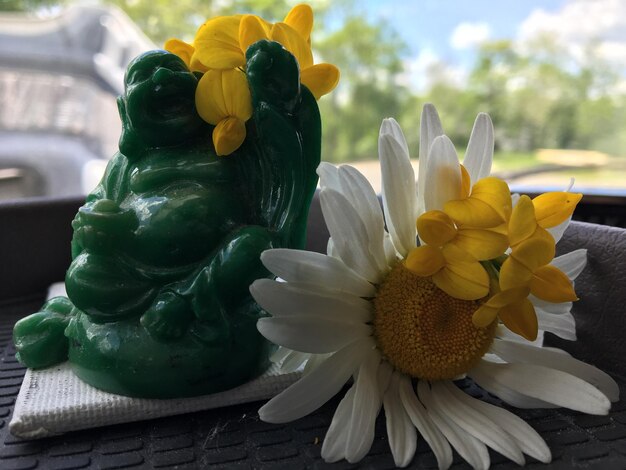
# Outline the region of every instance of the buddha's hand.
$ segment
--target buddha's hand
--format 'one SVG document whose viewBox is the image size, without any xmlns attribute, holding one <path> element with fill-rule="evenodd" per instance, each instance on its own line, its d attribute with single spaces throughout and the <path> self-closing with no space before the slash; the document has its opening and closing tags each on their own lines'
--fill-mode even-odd
<svg viewBox="0 0 626 470">
<path fill-rule="evenodd" d="M 17 353 L 17 359 L 31 369 L 44 368 L 67 360 L 68 354 L 68 339 L 63 334 L 74 312 L 74 306 L 67 297 L 54 297 L 43 306 L 42 310 L 18 321 L 14 326 L 13 337 Z"/>
<path fill-rule="evenodd" d="M 180 338 L 186 333 L 193 318 L 193 313 L 190 304 L 186 299 L 172 291 L 166 291 L 159 293 L 152 304 L 140 318 L 140 323 L 156 341 L 164 342 Z"/>
<path fill-rule="evenodd" d="M 184 280 L 164 287 L 151 306 L 141 317 L 141 324 L 156 341 L 166 341 L 180 338 L 188 332 L 203 341 L 214 345 L 228 343 L 231 334 L 251 334 L 240 330 L 243 322 L 232 313 L 243 310 L 250 311 L 249 306 L 254 303 L 249 294 L 249 286 L 255 280 L 269 274 L 260 261 L 260 254 L 265 250 L 275 246 L 276 234 L 266 228 L 258 226 L 247 226 L 235 231 L 225 239 L 215 254 L 206 265 Z M 251 321 L 252 328 L 256 334 L 256 329 Z"/>
<path fill-rule="evenodd" d="M 321 124 L 316 100 L 306 87 L 301 85 L 298 63 L 292 54 L 277 43 L 263 40 L 255 43 L 249 47 L 246 53 L 247 62 L 246 71 L 252 98 L 255 135 L 248 147 L 255 150 L 247 153 L 247 160 L 241 162 L 249 167 L 247 186 L 251 194 L 251 200 L 256 201 L 260 223 L 277 232 L 281 239 L 281 246 L 302 248 L 309 204 L 317 183 L 316 169 L 320 160 Z"/>
</svg>

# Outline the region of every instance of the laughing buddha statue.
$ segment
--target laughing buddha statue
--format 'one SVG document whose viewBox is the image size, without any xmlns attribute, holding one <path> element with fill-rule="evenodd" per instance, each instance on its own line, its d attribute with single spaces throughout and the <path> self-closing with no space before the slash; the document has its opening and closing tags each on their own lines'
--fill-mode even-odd
<svg viewBox="0 0 626 470">
<path fill-rule="evenodd" d="M 252 100 L 252 116 L 246 124 L 246 138 L 238 149 L 226 157 L 217 155 L 210 136 L 214 127 L 199 117 L 194 98 L 200 74 L 191 72 L 181 58 L 166 51 L 152 51 L 139 56 L 129 65 L 125 78 L 125 94 L 117 100 L 123 125 L 119 151 L 112 159 L 101 182 L 88 197 L 73 221 L 72 261 L 66 276 L 67 297 L 56 297 L 44 305 L 41 311 L 21 320 L 13 329 L 19 360 L 31 368 L 43 368 L 69 359 L 74 372 L 84 381 L 104 391 L 133 396 L 166 398 L 198 395 L 227 390 L 263 373 L 273 347 L 256 330 L 256 321 L 265 314 L 252 299 L 247 288 L 255 279 L 270 276 L 259 261 L 261 251 L 277 247 L 303 248 L 308 209 L 317 181 L 315 172 L 320 156 L 321 127 L 316 100 L 300 82 L 298 63 L 279 43 L 262 40 L 247 48 L 245 72 Z"/>
</svg>

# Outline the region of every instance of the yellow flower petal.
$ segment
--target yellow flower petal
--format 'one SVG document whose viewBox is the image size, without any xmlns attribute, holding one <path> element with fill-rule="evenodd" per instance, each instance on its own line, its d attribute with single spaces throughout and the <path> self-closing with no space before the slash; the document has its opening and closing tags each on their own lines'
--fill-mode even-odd
<svg viewBox="0 0 626 470">
<path fill-rule="evenodd" d="M 217 156 L 222 156 L 229 155 L 239 148 L 245 139 L 246 133 L 245 122 L 235 117 L 228 117 L 218 123 L 213 132 L 213 142 Z"/>
<path fill-rule="evenodd" d="M 528 297 L 530 290 L 528 287 L 524 286 L 523 287 L 513 288 L 501 291 L 495 294 L 476 311 L 473 316 L 473 322 L 476 326 L 481 327 L 488 326 L 502 308 L 512 304 L 521 302 Z"/>
<path fill-rule="evenodd" d="M 520 301 L 528 297 L 530 292 L 530 288 L 526 286 L 521 286 L 523 287 L 512 288 L 500 291 L 491 297 L 486 303 L 489 307 L 496 308 L 502 308 L 507 305 Z"/>
<path fill-rule="evenodd" d="M 324 63 L 316 64 L 301 70 L 301 81 L 311 92 L 314 96 L 317 101 L 324 95 L 332 91 L 337 85 L 339 81 L 340 75 L 339 69 L 335 65 Z"/>
<path fill-rule="evenodd" d="M 527 269 L 533 272 L 542 266 L 544 266 L 551 262 L 555 255 L 555 245 L 553 240 L 551 241 L 540 238 L 531 238 L 518 245 L 512 252 L 510 256 L 520 262 L 527 267 Z"/>
<path fill-rule="evenodd" d="M 306 4 L 300 4 L 293 7 L 284 19 L 283 22 L 290 26 L 299 33 L 302 38 L 310 45 L 310 37 L 314 20 L 312 8 Z"/>
<path fill-rule="evenodd" d="M 239 45 L 244 54 L 247 50 L 249 46 L 263 39 L 268 39 L 268 31 L 266 26 L 258 16 L 254 15 L 245 15 L 242 19 L 239 28 Z"/>
<path fill-rule="evenodd" d="M 516 288 L 527 286 L 530 282 L 532 278 L 532 271 L 530 270 L 523 264 L 512 257 L 510 257 L 505 260 L 500 269 L 499 278 L 499 282 L 500 288 L 504 291 Z"/>
<path fill-rule="evenodd" d="M 222 78 L 223 72 L 219 70 L 209 70 L 203 75 L 199 81 L 196 89 L 195 98 L 196 107 L 199 115 L 207 122 L 213 125 L 217 125 L 220 121 L 228 116 L 222 88 Z"/>
<path fill-rule="evenodd" d="M 281 44 L 286 49 L 294 55 L 297 60 L 301 70 L 311 67 L 313 64 L 313 58 L 310 46 L 309 46 L 304 38 L 294 29 L 290 26 L 284 23 L 277 23 L 273 25 L 270 35 L 271 39 Z"/>
<path fill-rule="evenodd" d="M 174 54 L 181 58 L 186 65 L 191 69 L 191 60 L 195 50 L 193 46 L 181 40 L 175 38 L 171 38 L 166 41 L 164 45 L 165 50 Z"/>
<path fill-rule="evenodd" d="M 419 276 L 426 277 L 431 276 L 435 273 L 443 268 L 445 264 L 445 260 L 440 249 L 429 245 L 425 245 L 416 248 L 411 251 L 405 261 L 405 266 L 411 271 Z"/>
<path fill-rule="evenodd" d="M 231 70 L 209 70 L 202 77 L 197 86 L 195 98 L 198 114 L 208 123 L 216 125 L 225 118 L 234 117 L 245 122 L 251 117 L 252 113 L 251 97 L 246 77 L 244 73 L 236 68 Z"/>
<path fill-rule="evenodd" d="M 508 329 L 530 341 L 534 341 L 537 337 L 538 329 L 538 322 L 534 307 L 528 299 L 523 299 L 522 301 L 506 306 L 499 311 L 499 317 Z"/>
<path fill-rule="evenodd" d="M 194 40 L 194 45 L 197 55 L 197 60 L 207 67 L 213 69 L 230 69 L 245 65 L 245 57 L 239 42 L 239 28 L 241 20 L 241 15 L 235 15 L 233 16 L 224 16 L 213 18 L 200 27 Z"/>
<path fill-rule="evenodd" d="M 245 73 L 238 69 L 228 70 L 222 72 L 222 88 L 225 106 L 228 116 L 236 117 L 245 122 L 252 116 L 252 100 Z"/>
<path fill-rule="evenodd" d="M 423 213 L 417 220 L 416 225 L 420 238 L 429 245 L 440 247 L 452 240 L 457 234 L 457 230 L 451 218 L 442 211 L 437 210 L 434 210 Z"/>
<path fill-rule="evenodd" d="M 449 295 L 455 298 L 466 300 L 474 300 L 479 299 L 488 295 L 490 286 L 490 282 L 489 275 L 481 264 L 470 255 L 455 247 L 448 244 L 441 250 L 446 262 L 445 267 L 433 275 L 432 279 L 435 284 Z"/>
<path fill-rule="evenodd" d="M 488 326 L 496 319 L 499 309 L 490 307 L 484 303 L 480 308 L 473 313 L 472 317 L 472 321 L 475 327 L 484 328 Z"/>
<path fill-rule="evenodd" d="M 516 206 L 513 208 L 508 227 L 510 243 L 513 247 L 532 236 L 536 229 L 537 225 L 534 206 L 530 198 L 526 195 L 522 195 L 519 200 Z"/>
<path fill-rule="evenodd" d="M 462 189 L 461 192 L 462 198 L 466 198 L 469 197 L 471 190 L 471 178 L 466 168 L 461 164 L 460 166 L 461 170 Z"/>
<path fill-rule="evenodd" d="M 531 293 L 537 297 L 548 302 L 558 303 L 578 300 L 570 280 L 564 273 L 554 266 L 550 265 L 546 265 L 537 269 L 533 274 L 530 284 Z"/>
<path fill-rule="evenodd" d="M 200 62 L 198 58 L 198 55 L 195 51 L 190 60 L 190 70 L 192 71 L 205 72 L 209 69 L 205 65 Z"/>
<path fill-rule="evenodd" d="M 582 194 L 578 193 L 558 192 L 550 192 L 539 195 L 532 200 L 535 210 L 537 223 L 544 228 L 550 228 L 560 224 L 573 214 L 577 204 L 582 199 Z"/>
<path fill-rule="evenodd" d="M 450 243 L 467 252 L 479 260 L 487 260 L 495 258 L 503 254 L 509 246 L 508 237 L 499 231 L 488 229 L 465 229 L 461 228 L 458 232 L 457 236 Z"/>
<path fill-rule="evenodd" d="M 504 181 L 494 177 L 488 177 L 480 180 L 473 186 L 470 197 L 465 199 L 449 201 L 444 205 L 444 211 L 451 216 L 458 225 L 463 225 L 476 228 L 490 228 L 501 224 L 509 219 L 511 211 L 511 199 L 509 187 Z"/>
</svg>

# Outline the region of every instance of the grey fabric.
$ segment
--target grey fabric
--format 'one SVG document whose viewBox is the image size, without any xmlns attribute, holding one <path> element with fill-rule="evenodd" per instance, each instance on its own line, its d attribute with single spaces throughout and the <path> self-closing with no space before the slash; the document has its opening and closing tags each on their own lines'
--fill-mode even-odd
<svg viewBox="0 0 626 470">
<path fill-rule="evenodd" d="M 564 340 L 548 334 L 546 338 L 546 343 L 566 350 L 579 359 L 587 361 L 608 372 L 624 377 L 626 372 L 626 229 L 617 228 L 580 222 L 572 222 L 557 246 L 557 253 L 561 254 L 580 248 L 586 248 L 588 252 L 588 264 L 576 281 L 576 291 L 580 300 L 574 303 L 572 313 L 576 319 L 578 340 L 574 342 Z"/>
</svg>

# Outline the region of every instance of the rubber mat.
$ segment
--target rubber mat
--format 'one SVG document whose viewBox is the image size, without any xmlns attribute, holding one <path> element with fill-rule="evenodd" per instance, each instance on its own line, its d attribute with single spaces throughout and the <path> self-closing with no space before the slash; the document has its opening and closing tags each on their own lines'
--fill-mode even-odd
<svg viewBox="0 0 626 470">
<path fill-rule="evenodd" d="M 0 306 L 0 443 L 0 470 L 97 468 L 104 469 L 253 469 L 272 470 L 276 469 L 323 468 L 333 469 L 356 468 L 386 469 L 394 467 L 386 436 L 384 415 L 377 420 L 376 439 L 368 456 L 355 466 L 347 463 L 325 464 L 320 456 L 321 444 L 340 397 L 336 397 L 314 414 L 287 425 L 274 425 L 261 422 L 257 414 L 260 403 L 241 405 L 173 417 L 75 432 L 58 437 L 29 441 L 13 437 L 7 430 L 13 407 L 25 370 L 16 360 L 11 338 L 12 327 L 16 320 L 38 308 L 43 299 L 37 298 Z M 528 422 L 545 438 L 553 453 L 553 463 L 549 466 L 541 464 L 528 457 L 526 469 L 579 469 L 626 470 L 626 401 L 614 404 L 610 416 L 590 416 L 566 410 L 512 410 Z M 418 441 L 417 453 L 409 468 L 436 468 L 436 460 L 423 440 Z M 501 403 L 467 380 L 459 384 L 474 396 L 483 396 L 488 402 Z M 492 469 L 520 468 L 491 450 Z M 455 453 L 454 469 L 470 468 Z M 623 398 L 626 393 L 626 379 L 618 378 Z"/>
</svg>

